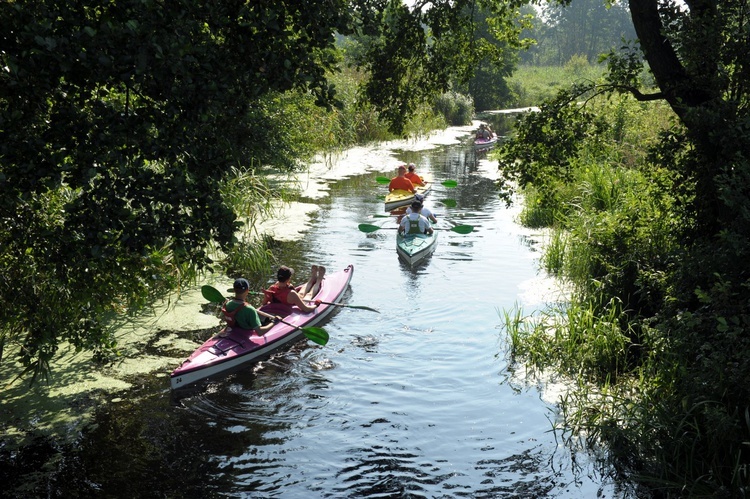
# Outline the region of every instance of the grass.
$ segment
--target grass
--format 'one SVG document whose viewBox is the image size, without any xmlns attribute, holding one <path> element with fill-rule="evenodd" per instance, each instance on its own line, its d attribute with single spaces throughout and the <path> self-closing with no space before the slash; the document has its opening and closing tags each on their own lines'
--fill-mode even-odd
<svg viewBox="0 0 750 499">
<path fill-rule="evenodd" d="M 717 277 L 712 288 L 687 290 L 701 303 L 698 309 L 670 309 L 680 290 L 673 290 L 675 261 L 683 252 L 681 236 L 685 224 L 681 206 L 690 201 L 686 179 L 647 159 L 648 146 L 660 143 L 660 133 L 671 125 L 672 117 L 661 105 L 648 106 L 621 99 L 590 103 L 609 123 L 604 136 L 588 138 L 571 161 L 568 180 L 545 177 L 540 184 L 523 186 L 525 205 L 520 218 L 525 225 L 552 228 L 540 262 L 547 272 L 565 280 L 574 290 L 568 302 L 527 316 L 518 308 L 500 313 L 512 363 L 524 363 L 529 373 L 554 371 L 570 379 L 570 389 L 560 399 L 561 418 L 556 423 L 569 446 L 578 445 L 581 440 L 591 449 L 607 448 L 606 456 L 624 478 L 647 488 L 647 493 L 662 497 L 746 497 L 750 488 L 750 405 L 747 401 L 748 345 L 746 330 L 750 318 L 735 306 L 722 310 L 740 292 Z"/>
<path fill-rule="evenodd" d="M 627 351 L 630 341 L 627 335 L 623 333 L 623 324 L 628 322 L 621 303 L 612 300 L 603 306 L 592 302 L 573 301 L 560 310 L 550 309 L 542 312 L 532 318 L 522 318 L 523 314 L 518 310 L 504 313 L 504 328 L 509 337 L 514 358 L 524 358 L 529 365 L 538 369 L 553 367 L 560 373 L 587 381 L 609 381 L 617 378 L 622 371 L 621 366 L 627 359 Z"/>
<path fill-rule="evenodd" d="M 518 67 L 511 77 L 506 80 L 514 96 L 514 101 L 510 106 L 515 107 L 523 107 L 538 106 L 544 100 L 553 96 L 558 90 L 568 88 L 574 83 L 594 81 L 598 81 L 604 73 L 604 67 L 586 64 L 582 65 L 574 62 L 563 66 L 538 66 L 522 65 Z"/>
</svg>

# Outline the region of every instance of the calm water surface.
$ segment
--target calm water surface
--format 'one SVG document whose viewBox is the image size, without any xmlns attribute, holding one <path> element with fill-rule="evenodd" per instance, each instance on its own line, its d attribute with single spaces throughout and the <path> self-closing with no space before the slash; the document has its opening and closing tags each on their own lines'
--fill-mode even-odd
<svg viewBox="0 0 750 499">
<path fill-rule="evenodd" d="M 539 277 L 534 236 L 513 222 L 519 208 L 506 208 L 494 190 L 494 165 L 464 144 L 419 151 L 394 151 L 399 160 L 417 163 L 419 172 L 431 174 L 437 185 L 425 202 L 439 217 L 438 229 L 469 223 L 476 231 L 466 236 L 442 230 L 434 255 L 414 269 L 399 261 L 395 249 L 395 230 L 385 229 L 369 234 L 358 232 L 360 222 L 395 227 L 395 219 L 372 217 L 385 214 L 380 196 L 386 191 L 373 178 L 393 173 L 390 167 L 334 182 L 310 229 L 287 263 L 298 269 L 299 280 L 306 278 L 311 263 L 323 264 L 332 272 L 352 263 L 355 269 L 347 302 L 375 308 L 383 313 L 342 308 L 324 326 L 332 337 L 326 348 L 305 341 L 263 362 L 174 401 L 164 378 L 145 382 L 116 407 L 101 410 L 95 428 L 81 437 L 76 448 L 67 449 L 52 479 L 51 496 L 154 497 L 271 497 L 294 498 L 339 497 L 622 497 L 622 493 L 585 458 L 562 445 L 551 430 L 556 414 L 553 403 L 543 400 L 541 389 L 511 377 L 499 311 L 520 305 L 531 310 L 542 305 L 530 291 Z M 439 181 L 457 179 L 457 189 L 444 188 Z M 446 206 L 445 199 L 455 200 L 455 207 Z"/>
</svg>

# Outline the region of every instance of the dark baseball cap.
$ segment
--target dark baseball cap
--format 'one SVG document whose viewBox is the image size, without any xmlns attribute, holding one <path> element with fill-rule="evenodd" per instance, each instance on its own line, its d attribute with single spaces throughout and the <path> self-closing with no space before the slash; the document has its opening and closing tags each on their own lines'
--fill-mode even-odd
<svg viewBox="0 0 750 499">
<path fill-rule="evenodd" d="M 249 281 L 244 278 L 239 278 L 234 281 L 233 288 L 226 291 L 233 292 L 241 292 L 249 290 L 250 286 Z"/>
</svg>

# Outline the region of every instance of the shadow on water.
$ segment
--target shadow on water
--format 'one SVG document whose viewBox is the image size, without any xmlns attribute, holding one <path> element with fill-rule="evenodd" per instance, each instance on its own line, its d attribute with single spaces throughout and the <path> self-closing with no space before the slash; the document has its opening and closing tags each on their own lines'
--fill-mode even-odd
<svg viewBox="0 0 750 499">
<path fill-rule="evenodd" d="M 215 438 L 209 439 L 203 444 L 222 446 L 227 445 L 222 432 L 212 431 L 210 420 L 202 421 L 188 414 L 172 410 L 162 378 L 149 377 L 140 380 L 137 388 L 121 394 L 118 402 L 101 406 L 95 411 L 94 424 L 69 444 L 50 439 L 41 439 L 17 453 L 3 456 L 3 470 L 1 476 L 4 497 L 171 497 L 178 490 L 190 490 L 195 497 L 202 493 L 210 497 L 218 490 L 225 490 L 232 485 L 211 460 L 204 447 L 195 445 L 194 433 L 214 434 Z"/>
</svg>

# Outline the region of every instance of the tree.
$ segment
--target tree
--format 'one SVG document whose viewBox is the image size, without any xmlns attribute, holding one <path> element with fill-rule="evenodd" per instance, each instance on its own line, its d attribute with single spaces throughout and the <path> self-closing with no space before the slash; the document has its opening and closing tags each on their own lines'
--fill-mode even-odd
<svg viewBox="0 0 750 499">
<path fill-rule="evenodd" d="M 0 311 L 0 350 L 9 341 L 20 343 L 21 360 L 34 377 L 45 374 L 61 340 L 104 356 L 117 346 L 105 323 L 108 316 L 142 306 L 188 279 L 192 271 L 212 264 L 207 249 L 214 243 L 230 248 L 239 225 L 235 214 L 222 198 L 220 184 L 231 168 L 247 168 L 257 147 L 259 102 L 270 93 L 299 89 L 314 93 L 320 105 L 333 105 L 335 95 L 324 75 L 335 68 L 334 32 L 347 32 L 350 18 L 345 0 L 214 2 L 127 0 L 115 2 L 40 0 L 1 3 L 0 9 L 0 193 L 0 296 L 5 304 Z"/>
<path fill-rule="evenodd" d="M 497 71 L 498 80 L 514 59 L 512 52 L 529 44 L 518 35 L 526 25 L 518 10 L 520 4 L 479 0 L 435 1 L 421 0 L 409 6 L 400 0 L 394 0 L 370 3 L 364 0 L 362 22 L 356 31 L 364 48 L 354 62 L 370 75 L 362 90 L 367 99 L 380 110 L 382 118 L 391 125 L 392 131 L 399 133 L 403 130 L 405 121 L 420 101 L 428 101 L 450 89 L 455 82 L 459 88 L 467 84 L 481 63 L 483 72 Z M 476 26 L 479 21 L 490 26 L 484 32 Z M 491 83 L 502 89 L 503 83 L 498 81 Z"/>
<path fill-rule="evenodd" d="M 634 332 L 639 358 L 626 368 L 632 379 L 640 379 L 637 390 L 625 383 L 623 398 L 605 406 L 591 421 L 610 438 L 617 462 L 647 483 L 650 476 L 662 493 L 740 496 L 747 492 L 750 430 L 747 423 L 750 368 L 750 335 L 750 268 L 750 127 L 748 81 L 750 54 L 747 50 L 747 2 L 629 0 L 632 21 L 640 45 L 627 43 L 620 52 L 608 54 L 609 82 L 574 89 L 542 106 L 542 111 L 522 123 L 521 137 L 531 143 L 518 143 L 507 149 L 506 165 L 517 180 L 544 184 L 545 180 L 565 173 L 566 161 L 548 153 L 558 153 L 561 145 L 548 143 L 549 136 L 578 126 L 588 135 L 592 129 L 580 101 L 589 99 L 593 92 L 627 92 L 642 102 L 663 101 L 671 107 L 680 125 L 662 134 L 662 141 L 650 149 L 640 168 L 656 183 L 656 195 L 675 200 L 667 215 L 680 220 L 675 243 L 642 261 L 624 253 L 610 263 L 628 270 L 619 277 L 616 272 L 587 276 L 594 285 L 589 301 L 598 305 L 620 297 L 628 316 L 623 333 Z M 614 231 L 616 241 L 628 238 L 627 220 Z M 659 264 L 652 280 L 639 269 L 655 262 Z M 655 87 L 643 83 L 644 66 L 654 75 Z M 575 157 L 577 136 L 562 145 Z M 677 195 L 663 196 L 669 187 Z M 603 282 L 618 284 L 608 288 Z M 628 431 L 636 427 L 647 431 Z"/>
<path fill-rule="evenodd" d="M 539 31 L 537 51 L 546 55 L 547 62 L 561 65 L 575 56 L 582 56 L 591 61 L 595 61 L 601 53 L 605 53 L 620 45 L 623 39 L 633 39 L 635 34 L 629 13 L 624 3 L 618 2 L 605 3 L 600 0 L 577 0 L 567 5 L 551 2 L 545 5 L 541 12 L 540 19 L 544 26 Z"/>
<path fill-rule="evenodd" d="M 701 193 L 695 207 L 699 225 L 708 234 L 715 234 L 740 222 L 742 233 L 748 233 L 750 219 L 736 220 L 738 198 L 728 204 L 726 188 L 733 192 L 730 197 L 740 196 L 744 205 L 747 195 L 733 187 L 744 180 L 750 138 L 744 130 L 748 122 L 748 88 L 746 83 L 750 66 L 750 57 L 746 49 L 746 2 L 716 2 L 704 0 L 659 3 L 655 0 L 630 0 L 629 6 L 643 56 L 658 86 L 658 92 L 642 94 L 638 81 L 641 68 L 637 51 L 618 56 L 612 53 L 610 65 L 613 84 L 642 100 L 665 99 L 687 129 L 689 139 L 696 148 L 693 174 Z"/>
<path fill-rule="evenodd" d="M 468 80 L 468 93 L 473 97 L 476 110 L 498 109 L 509 100 L 510 91 L 505 78 L 511 75 L 516 66 L 518 58 L 518 50 L 510 49 L 508 43 L 499 41 L 498 37 L 494 35 L 494 26 L 496 21 L 487 9 L 477 9 L 474 15 L 474 21 L 476 25 L 475 35 L 479 58 L 474 69 L 474 75 Z M 521 17 L 524 26 L 529 18 Z"/>
</svg>

